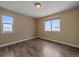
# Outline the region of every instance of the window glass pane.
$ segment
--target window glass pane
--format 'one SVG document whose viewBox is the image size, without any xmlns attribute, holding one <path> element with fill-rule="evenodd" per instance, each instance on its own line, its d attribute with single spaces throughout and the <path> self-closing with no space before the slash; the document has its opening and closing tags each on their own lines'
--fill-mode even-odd
<svg viewBox="0 0 79 59">
<path fill-rule="evenodd" d="M 13 17 L 9 16 L 2 16 L 2 22 L 5 23 L 13 23 Z"/>
<path fill-rule="evenodd" d="M 60 19 L 55 19 L 57 20 L 52 20 L 52 30 L 55 31 L 60 31 Z"/>
<path fill-rule="evenodd" d="M 12 24 L 3 24 L 3 32 L 12 31 Z"/>
<path fill-rule="evenodd" d="M 45 31 L 51 31 L 51 20 L 47 21 L 46 20 L 44 25 L 45 27 Z"/>
</svg>

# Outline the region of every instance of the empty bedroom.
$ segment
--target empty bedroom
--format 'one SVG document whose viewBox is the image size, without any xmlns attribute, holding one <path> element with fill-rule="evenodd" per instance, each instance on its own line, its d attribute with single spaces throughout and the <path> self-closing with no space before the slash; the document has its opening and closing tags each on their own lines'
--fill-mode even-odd
<svg viewBox="0 0 79 59">
<path fill-rule="evenodd" d="M 0 1 L 0 57 L 79 57 L 79 1 Z"/>
</svg>

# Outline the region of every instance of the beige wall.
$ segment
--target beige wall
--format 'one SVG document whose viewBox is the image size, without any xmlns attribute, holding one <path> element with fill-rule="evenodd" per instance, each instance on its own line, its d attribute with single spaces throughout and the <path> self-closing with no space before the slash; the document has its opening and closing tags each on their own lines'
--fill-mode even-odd
<svg viewBox="0 0 79 59">
<path fill-rule="evenodd" d="M 30 17 L 28 17 L 24 15 L 11 11 L 6 9 L 0 8 L 0 23 L 1 21 L 1 15 L 6 15 L 13 16 L 14 19 L 12 20 L 14 21 L 13 28 L 14 32 L 12 33 L 1 33 L 1 22 L 0 25 L 0 45 L 3 44 L 7 44 L 8 43 L 17 41 L 25 39 L 30 38 L 35 36 L 36 28 L 36 24 L 34 23 L 36 23 L 35 19 L 34 19 Z"/>
<path fill-rule="evenodd" d="M 55 40 L 61 42 L 73 45 L 79 46 L 79 8 L 77 8 L 63 12 L 52 15 L 45 17 L 44 17 L 39 20 L 38 21 L 38 36 L 39 36 L 51 39 L 51 40 Z M 61 32 L 45 32 L 44 29 L 44 21 L 47 19 L 51 19 L 56 18 L 59 17 L 61 18 Z"/>
</svg>

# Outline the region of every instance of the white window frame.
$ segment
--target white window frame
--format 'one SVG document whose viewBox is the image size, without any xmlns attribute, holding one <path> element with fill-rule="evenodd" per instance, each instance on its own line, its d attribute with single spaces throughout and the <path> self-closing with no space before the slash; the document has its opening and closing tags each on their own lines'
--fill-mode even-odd
<svg viewBox="0 0 79 59">
<path fill-rule="evenodd" d="M 57 18 L 53 19 L 49 19 L 44 21 L 44 31 L 47 32 L 60 32 L 61 30 L 61 18 Z M 53 30 L 52 29 L 52 20 L 55 20 L 58 19 L 60 20 L 60 30 L 59 31 Z M 47 21 L 51 21 L 51 30 L 49 31 L 45 31 L 45 22 Z"/>
<path fill-rule="evenodd" d="M 13 22 L 12 25 L 12 31 L 3 31 L 3 21 L 2 23 L 3 18 L 2 17 L 4 16 L 8 16 L 12 17 L 12 21 L 13 20 L 13 16 L 7 15 L 1 15 L 1 29 L 1 33 L 13 33 L 14 32 L 13 29 L 13 23 L 15 22 L 11 21 Z"/>
<path fill-rule="evenodd" d="M 44 31 L 47 32 L 51 32 L 52 30 L 52 22 L 51 25 L 51 30 L 50 31 L 46 31 L 45 28 L 45 22 L 48 21 L 52 21 L 50 20 L 45 20 L 44 23 Z"/>
</svg>

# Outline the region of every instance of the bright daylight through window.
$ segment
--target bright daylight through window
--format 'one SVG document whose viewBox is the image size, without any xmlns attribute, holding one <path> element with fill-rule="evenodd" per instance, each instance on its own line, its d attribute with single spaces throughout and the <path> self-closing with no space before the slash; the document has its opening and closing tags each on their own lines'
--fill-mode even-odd
<svg viewBox="0 0 79 59">
<path fill-rule="evenodd" d="M 44 23 L 44 27 L 45 31 L 56 31 L 60 32 L 60 18 L 56 18 L 58 19 L 48 20 L 47 19 Z"/>
<path fill-rule="evenodd" d="M 13 17 L 9 16 L 2 16 L 2 31 L 3 33 L 7 32 L 8 33 L 13 31 L 12 27 L 13 25 Z"/>
</svg>

